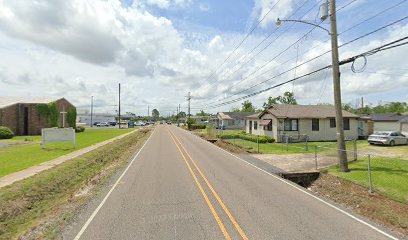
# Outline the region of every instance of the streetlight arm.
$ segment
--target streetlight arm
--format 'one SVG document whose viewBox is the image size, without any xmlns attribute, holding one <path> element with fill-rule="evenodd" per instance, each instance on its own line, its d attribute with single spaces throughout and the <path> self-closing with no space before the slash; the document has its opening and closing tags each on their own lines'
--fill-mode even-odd
<svg viewBox="0 0 408 240">
<path fill-rule="evenodd" d="M 324 28 L 319 25 L 312 23 L 302 20 L 283 20 L 278 18 L 276 22 L 276 25 L 279 26 L 281 25 L 281 22 L 298 22 L 314 26 L 319 28 L 325 31 L 330 35 L 331 35 L 330 31 L 328 29 Z"/>
</svg>

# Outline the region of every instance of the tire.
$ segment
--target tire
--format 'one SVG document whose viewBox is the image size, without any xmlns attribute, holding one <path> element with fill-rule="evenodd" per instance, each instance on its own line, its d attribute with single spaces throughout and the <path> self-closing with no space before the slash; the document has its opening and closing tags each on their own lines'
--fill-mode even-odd
<svg viewBox="0 0 408 240">
<path fill-rule="evenodd" d="M 395 142 L 393 140 L 391 141 L 390 142 L 390 146 L 395 146 Z"/>
</svg>

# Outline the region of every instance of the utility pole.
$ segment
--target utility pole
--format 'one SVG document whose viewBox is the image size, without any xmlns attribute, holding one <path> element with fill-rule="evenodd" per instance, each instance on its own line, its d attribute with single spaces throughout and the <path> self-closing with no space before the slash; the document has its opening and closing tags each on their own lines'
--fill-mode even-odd
<svg viewBox="0 0 408 240">
<path fill-rule="evenodd" d="M 150 114 L 150 110 L 149 107 L 151 106 L 148 106 L 148 109 L 147 114 L 148 112 L 147 116 L 149 119 Z"/>
<path fill-rule="evenodd" d="M 121 128 L 121 85 L 119 82 L 119 104 L 118 113 L 119 129 Z"/>
<path fill-rule="evenodd" d="M 188 104 L 188 117 L 189 119 L 191 114 L 190 113 L 190 108 L 191 96 L 189 91 L 188 94 L 187 98 Z"/>
<path fill-rule="evenodd" d="M 93 96 L 91 96 L 91 127 L 93 127 Z"/>
<path fill-rule="evenodd" d="M 348 166 L 346 150 L 345 146 L 344 133 L 343 123 L 342 108 L 341 98 L 340 75 L 339 61 L 337 28 L 336 17 L 336 5 L 335 0 L 330 0 L 330 31 L 327 29 L 309 21 L 301 20 L 297 20 L 285 19 L 283 20 L 278 18 L 276 21 L 276 25 L 279 27 L 282 22 L 298 22 L 314 26 L 321 29 L 326 31 L 331 37 L 332 58 L 333 78 L 334 101 L 335 111 L 337 148 L 339 163 L 340 167 L 340 171 L 345 172 L 349 172 Z M 320 18 L 323 22 L 328 16 L 327 15 L 328 0 L 320 6 L 320 11 L 321 15 Z"/>
<path fill-rule="evenodd" d="M 348 165 L 344 136 L 343 120 L 342 111 L 341 97 L 340 76 L 339 60 L 338 43 L 337 27 L 336 16 L 336 4 L 335 0 L 330 0 L 330 31 L 331 39 L 332 55 L 333 79 L 334 99 L 334 103 L 336 115 L 336 131 L 337 147 L 338 155 L 340 170 L 342 172 L 349 172 Z"/>
</svg>

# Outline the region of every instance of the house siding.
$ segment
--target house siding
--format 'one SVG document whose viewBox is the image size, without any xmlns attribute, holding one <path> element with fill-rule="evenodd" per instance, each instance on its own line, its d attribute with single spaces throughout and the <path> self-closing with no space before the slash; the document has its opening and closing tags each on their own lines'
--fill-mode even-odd
<svg viewBox="0 0 408 240">
<path fill-rule="evenodd" d="M 400 131 L 400 123 L 398 122 L 374 122 L 374 131 Z"/>
<path fill-rule="evenodd" d="M 267 136 L 275 138 L 280 143 L 280 136 L 283 134 L 296 138 L 300 135 L 307 135 L 310 142 L 311 141 L 332 141 L 336 140 L 336 128 L 330 128 L 330 119 L 328 118 L 319 119 L 319 131 L 312 131 L 312 119 L 298 119 L 298 131 L 284 131 L 283 125 L 284 119 L 278 119 L 270 114 L 265 114 L 261 120 L 253 119 L 247 119 L 246 133 L 250 134 L 249 127 L 249 121 L 255 122 L 256 120 L 258 123 L 258 130 L 254 130 L 254 124 L 252 124 L 252 134 L 254 135 Z M 346 139 L 358 139 L 358 120 L 351 117 L 350 122 L 350 130 L 345 130 L 344 133 Z M 264 119 L 272 119 L 272 131 L 267 131 L 259 128 L 259 122 Z"/>
<path fill-rule="evenodd" d="M 408 123 L 401 123 L 401 127 L 400 125 L 401 129 L 400 128 L 401 133 L 402 133 L 406 135 L 408 135 Z"/>
</svg>

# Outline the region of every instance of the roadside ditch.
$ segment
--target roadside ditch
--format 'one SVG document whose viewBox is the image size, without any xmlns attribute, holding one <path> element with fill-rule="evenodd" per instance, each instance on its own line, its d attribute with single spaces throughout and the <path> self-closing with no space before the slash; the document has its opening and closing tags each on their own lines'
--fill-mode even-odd
<svg viewBox="0 0 408 240">
<path fill-rule="evenodd" d="M 63 163 L 55 167 L 0 189 L 0 239 L 55 239 L 59 237 L 63 228 L 72 222 L 75 215 L 74 213 L 83 207 L 86 203 L 89 200 L 100 191 L 102 186 L 117 172 L 126 165 L 135 153 L 142 145 L 150 134 L 151 129 L 143 129 L 88 153 Z"/>
<path fill-rule="evenodd" d="M 240 146 L 220 139 L 216 140 L 202 133 L 198 134 L 194 133 L 198 136 L 210 142 L 230 152 L 238 155 L 243 159 L 267 171 L 280 176 L 293 182 L 307 189 L 323 199 L 327 199 L 349 210 L 367 218 L 376 223 L 392 230 L 400 234 L 408 239 L 408 204 L 396 201 L 385 196 L 377 192 L 369 193 L 367 189 L 359 185 L 345 179 L 329 174 L 324 171 L 319 172 L 301 173 L 288 173 L 280 169 L 276 170 L 276 167 L 268 166 L 269 164 L 260 160 L 254 160 L 248 155 L 255 153 L 253 150 L 240 147 Z"/>
</svg>

